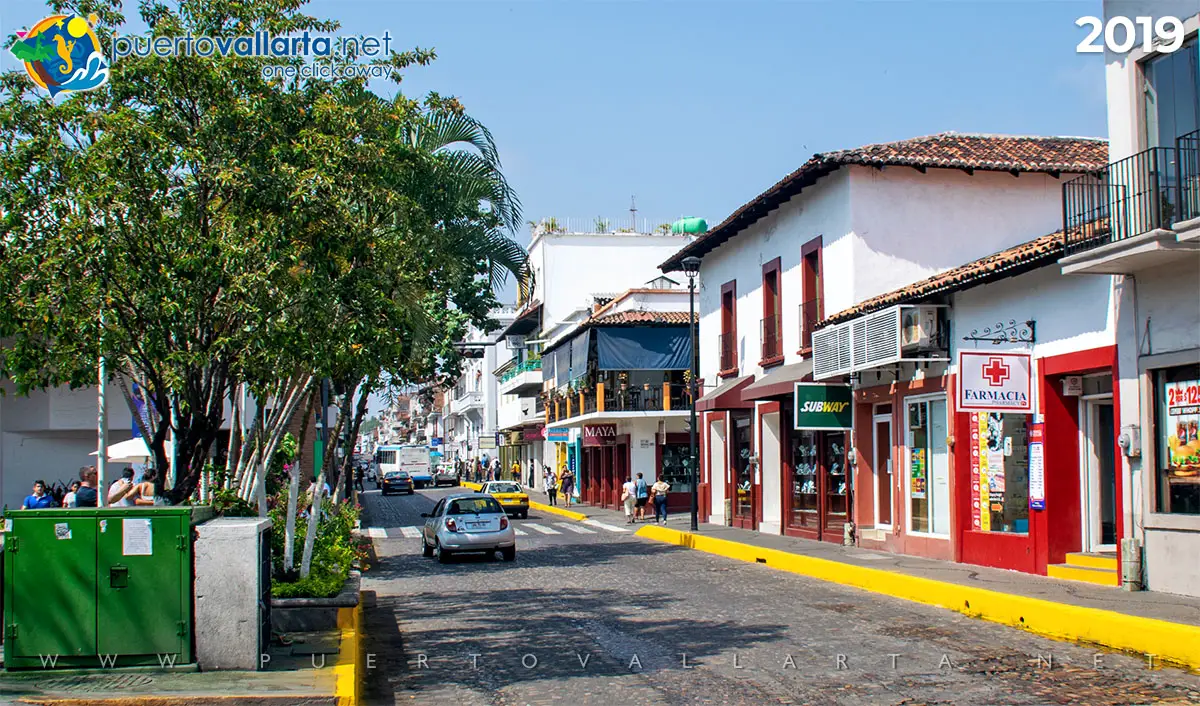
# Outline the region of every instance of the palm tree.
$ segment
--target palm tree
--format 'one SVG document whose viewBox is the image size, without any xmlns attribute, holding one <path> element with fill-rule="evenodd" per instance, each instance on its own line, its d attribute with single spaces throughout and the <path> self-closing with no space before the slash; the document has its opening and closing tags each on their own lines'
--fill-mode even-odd
<svg viewBox="0 0 1200 706">
<path fill-rule="evenodd" d="M 438 111 L 406 124 L 401 130 L 400 138 L 429 160 L 429 184 L 433 184 L 442 218 L 439 225 L 451 253 L 470 263 L 486 260 L 492 288 L 498 289 L 510 274 L 516 277 L 522 298 L 528 284 L 528 264 L 525 249 L 505 233 L 514 231 L 521 224 L 521 203 L 502 172 L 496 144 L 489 130 L 474 118 L 461 113 Z"/>
</svg>

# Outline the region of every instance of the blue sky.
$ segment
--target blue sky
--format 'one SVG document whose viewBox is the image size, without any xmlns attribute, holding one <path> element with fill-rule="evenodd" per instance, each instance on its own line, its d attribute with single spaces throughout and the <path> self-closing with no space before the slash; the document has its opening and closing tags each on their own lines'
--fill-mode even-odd
<svg viewBox="0 0 1200 706">
<path fill-rule="evenodd" d="M 310 13 L 339 20 L 347 33 L 379 34 L 388 29 L 395 48 L 433 47 L 440 57 L 431 67 L 411 69 L 401 85 L 409 96 L 432 90 L 456 96 L 495 133 L 508 176 L 525 205 L 526 218 L 627 219 L 631 196 L 636 194 L 639 216 L 661 223 L 683 215 L 706 217 L 712 225 L 818 152 L 945 131 L 1105 136 L 1103 59 L 1074 52 L 1085 33 L 1074 19 L 1101 13 L 1100 0 L 1007 2 L 854 1 L 574 2 L 491 2 L 375 0 L 317 0 L 309 5 Z M 5 35 L 42 17 L 37 5 L 0 0 L 0 31 Z M 5 51 L 0 67 L 15 67 Z"/>
</svg>

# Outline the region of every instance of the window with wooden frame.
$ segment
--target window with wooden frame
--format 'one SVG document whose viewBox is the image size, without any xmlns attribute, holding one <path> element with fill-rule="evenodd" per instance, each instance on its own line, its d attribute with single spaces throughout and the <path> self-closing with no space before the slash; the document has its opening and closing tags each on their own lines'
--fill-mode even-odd
<svg viewBox="0 0 1200 706">
<path fill-rule="evenodd" d="M 761 366 L 777 364 L 783 361 L 782 334 L 781 259 L 777 257 L 762 266 L 762 283 L 763 317 L 760 324 Z"/>
<path fill-rule="evenodd" d="M 738 364 L 736 343 L 737 339 L 736 320 L 736 279 L 721 286 L 721 332 L 719 338 L 719 374 L 726 377 L 736 374 L 738 369 Z"/>
<path fill-rule="evenodd" d="M 801 355 L 811 355 L 812 344 L 811 343 L 812 333 L 823 318 L 823 290 L 822 237 L 818 236 L 804 244 L 801 249 L 801 280 L 802 294 L 799 314 Z"/>
</svg>

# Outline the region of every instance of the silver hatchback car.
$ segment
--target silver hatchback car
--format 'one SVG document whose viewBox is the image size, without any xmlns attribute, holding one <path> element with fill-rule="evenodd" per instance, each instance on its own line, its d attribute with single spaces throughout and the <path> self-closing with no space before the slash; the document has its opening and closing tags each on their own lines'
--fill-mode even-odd
<svg viewBox="0 0 1200 706">
<path fill-rule="evenodd" d="M 441 563 L 445 563 L 453 554 L 466 553 L 491 553 L 499 551 L 505 561 L 514 561 L 516 554 L 515 533 L 505 511 L 493 496 L 480 493 L 453 494 L 441 499 L 429 513 L 422 513 L 422 517 L 426 518 L 422 533 L 422 554 L 426 557 L 436 556 Z"/>
</svg>

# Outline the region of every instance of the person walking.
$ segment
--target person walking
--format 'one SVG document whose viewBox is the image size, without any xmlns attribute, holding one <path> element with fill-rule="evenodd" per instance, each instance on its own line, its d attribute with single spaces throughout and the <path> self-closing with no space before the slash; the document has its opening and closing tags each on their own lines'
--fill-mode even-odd
<svg viewBox="0 0 1200 706">
<path fill-rule="evenodd" d="M 621 501 L 623 505 L 627 524 L 632 524 L 634 521 L 634 513 L 636 488 L 631 477 L 628 476 L 622 487 Z"/>
<path fill-rule="evenodd" d="M 649 487 L 643 477 L 643 474 L 639 472 L 636 476 L 635 489 L 635 516 L 638 521 L 644 521 L 645 517 L 645 509 L 649 499 Z"/>
<path fill-rule="evenodd" d="M 35 481 L 32 487 L 32 493 L 24 499 L 22 509 L 43 509 L 54 508 L 56 505 L 53 498 L 47 491 L 46 485 L 44 481 L 39 479 Z"/>
<path fill-rule="evenodd" d="M 560 478 L 560 488 L 564 501 L 564 505 L 568 506 L 571 504 L 574 490 L 574 474 L 567 465 L 564 464 Z"/>
<path fill-rule="evenodd" d="M 98 477 L 98 470 L 93 466 L 81 467 L 79 472 L 80 486 L 75 495 L 75 507 L 98 507 L 98 493 L 96 488 Z"/>
<path fill-rule="evenodd" d="M 64 496 L 62 506 L 64 508 L 73 508 L 77 507 L 76 502 L 76 493 L 81 486 L 81 482 L 78 480 L 73 480 L 68 487 L 68 491 Z"/>
<path fill-rule="evenodd" d="M 519 461 L 514 461 L 511 467 L 512 481 L 518 483 L 520 482 L 520 466 Z"/>
<path fill-rule="evenodd" d="M 548 466 L 544 466 L 544 475 L 545 489 L 551 506 L 557 506 L 557 485 L 555 477 Z"/>
<path fill-rule="evenodd" d="M 656 522 L 661 525 L 665 525 L 667 518 L 667 495 L 670 489 L 670 484 L 659 477 L 650 489 L 650 494 L 653 504 Z"/>
<path fill-rule="evenodd" d="M 355 471 L 355 484 L 358 492 L 365 492 L 364 478 L 365 474 L 363 468 L 360 464 Z"/>
</svg>

